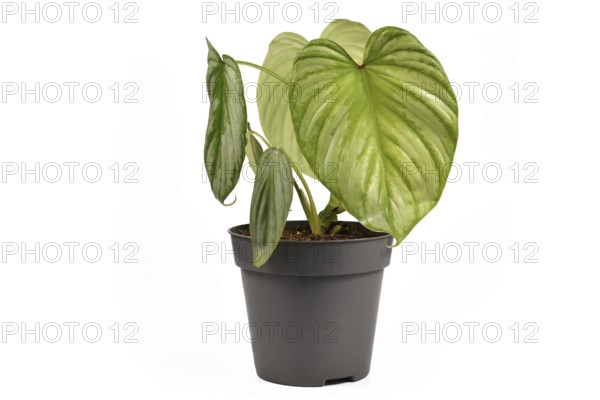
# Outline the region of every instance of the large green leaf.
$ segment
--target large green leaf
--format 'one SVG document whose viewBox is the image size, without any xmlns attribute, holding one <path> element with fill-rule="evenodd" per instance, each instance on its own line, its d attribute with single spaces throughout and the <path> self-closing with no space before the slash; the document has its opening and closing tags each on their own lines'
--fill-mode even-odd
<svg viewBox="0 0 600 400">
<path fill-rule="evenodd" d="M 212 45 L 207 41 L 209 50 L 208 55 L 207 85 L 210 103 L 209 115 L 205 141 L 204 158 L 207 172 L 213 193 L 222 204 L 232 191 L 238 182 L 245 154 L 247 119 L 246 103 L 244 98 L 242 78 L 238 66 L 232 58 L 226 55 L 222 58 Z"/>
<path fill-rule="evenodd" d="M 282 82 L 265 72 L 261 72 L 258 83 L 257 104 L 262 128 L 265 135 L 273 146 L 282 148 L 291 159 L 296 162 L 303 173 L 314 177 L 310 167 L 298 147 L 289 109 L 289 100 L 287 96 L 288 85 Z M 308 42 L 305 38 L 294 33 L 285 32 L 276 36 L 270 44 L 268 52 L 263 63 L 264 67 L 276 73 L 288 81 L 291 81 L 293 62 L 297 54 Z"/>
<path fill-rule="evenodd" d="M 269 148 L 262 154 L 258 168 L 252 196 L 250 216 L 250 231 L 253 248 L 254 263 L 258 268 L 267 261 L 276 247 L 281 237 L 289 212 L 293 194 L 293 178 L 289 160 L 285 153 L 276 148 Z"/>
<path fill-rule="evenodd" d="M 261 72 L 259 78 L 259 96 L 257 102 L 262 129 L 272 145 L 283 149 L 293 161 L 297 163 L 303 173 L 313 177 L 315 176 L 312 170 L 313 166 L 309 165 L 298 146 L 289 109 L 289 99 L 287 95 L 287 85 L 267 73 Z M 276 36 L 270 44 L 268 52 L 262 65 L 290 82 L 292 75 L 293 62 L 298 53 L 308 42 L 305 38 L 295 33 L 286 32 Z M 328 24 L 320 36 L 334 41 L 346 49 L 358 62 L 362 62 L 362 56 L 365 43 L 371 32 L 362 24 L 348 20 L 340 19 Z M 331 95 L 332 87 L 322 87 L 312 94 L 317 97 Z"/>
<path fill-rule="evenodd" d="M 300 148 L 311 165 L 333 163 L 338 167 L 336 179 L 324 179 L 316 173 L 322 182 L 353 216 L 370 229 L 391 233 L 399 244 L 410 231 L 438 202 L 446 182 L 447 165 L 453 160 L 458 136 L 458 109 L 455 96 L 440 62 L 410 32 L 394 27 L 386 27 L 376 31 L 369 37 L 364 50 L 363 64 L 359 64 L 339 45 L 331 40 L 319 39 L 312 41 L 300 51 L 294 63 L 293 81 L 301 94 L 295 102 L 290 103 L 291 113 Z M 326 83 L 333 84 L 338 90 L 331 101 L 316 101 L 310 94 L 312 88 L 322 86 Z"/>
</svg>

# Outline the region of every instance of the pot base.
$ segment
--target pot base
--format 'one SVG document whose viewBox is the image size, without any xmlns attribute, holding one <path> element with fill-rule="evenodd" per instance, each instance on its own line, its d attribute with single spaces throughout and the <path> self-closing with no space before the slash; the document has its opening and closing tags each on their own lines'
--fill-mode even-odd
<svg viewBox="0 0 600 400">
<path fill-rule="evenodd" d="M 321 387 L 330 385 L 334 385 L 349 382 L 356 382 L 363 379 L 367 377 L 369 373 L 369 370 L 359 376 L 354 376 L 345 378 L 333 379 L 327 379 L 323 383 L 321 379 L 313 380 L 314 381 L 307 380 L 303 381 L 303 384 L 299 384 L 298 382 L 294 380 L 293 383 L 288 383 L 280 381 L 271 380 L 269 377 L 261 376 L 257 370 L 258 377 L 267 382 L 283 385 L 289 386 L 300 387 Z"/>
</svg>

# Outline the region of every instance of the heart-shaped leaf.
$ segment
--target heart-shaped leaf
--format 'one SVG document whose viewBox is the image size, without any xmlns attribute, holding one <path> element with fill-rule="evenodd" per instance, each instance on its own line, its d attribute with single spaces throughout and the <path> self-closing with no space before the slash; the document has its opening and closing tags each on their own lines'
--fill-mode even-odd
<svg viewBox="0 0 600 400">
<path fill-rule="evenodd" d="M 302 173 L 315 177 L 312 169 L 319 166 L 309 165 L 298 146 L 289 108 L 288 85 L 282 82 L 265 72 L 261 72 L 259 77 L 257 102 L 262 129 L 272 145 L 283 149 L 289 157 L 297 163 Z M 275 37 L 270 44 L 268 52 L 262 65 L 287 80 L 291 82 L 293 63 L 295 58 L 299 52 L 308 42 L 304 37 L 294 33 L 285 32 Z M 320 37 L 336 42 L 346 49 L 357 62 L 361 62 L 365 43 L 371 32 L 361 23 L 343 19 L 338 19 L 327 25 Z M 331 91 L 328 87 L 316 88 L 322 93 L 318 95 L 327 97 Z"/>
<path fill-rule="evenodd" d="M 269 148 L 262 154 L 258 168 L 253 190 L 250 215 L 250 230 L 253 253 L 253 262 L 258 268 L 267 261 L 275 249 L 280 240 L 289 212 L 293 194 L 293 178 L 289 159 L 283 152 L 276 148 Z"/>
<path fill-rule="evenodd" d="M 264 133 L 272 145 L 283 149 L 290 158 L 296 162 L 303 173 L 314 177 L 310 167 L 298 147 L 289 109 L 289 100 L 287 96 L 289 85 L 262 71 L 259 76 L 257 95 L 257 103 L 261 125 Z M 274 72 L 285 79 L 291 82 L 293 62 L 297 54 L 308 42 L 305 38 L 294 33 L 285 32 L 276 36 L 270 44 L 268 52 L 263 63 L 264 67 Z"/>
<path fill-rule="evenodd" d="M 327 39 L 313 40 L 299 52 L 293 66 L 293 82 L 299 94 L 294 102 L 290 103 L 291 114 L 300 149 L 310 165 L 334 163 L 337 167 L 337 179 L 324 179 L 316 169 L 317 176 L 348 211 L 367 227 L 373 230 L 391 233 L 399 244 L 411 230 L 438 202 L 446 182 L 448 165 L 452 162 L 458 137 L 458 109 L 455 96 L 440 62 L 410 33 L 400 28 L 386 27 L 376 31 L 369 37 L 364 50 L 364 63 L 358 64 L 339 44 Z M 330 99 L 316 99 L 311 94 L 315 87 L 322 87 L 326 84 L 334 85 L 337 93 Z"/>
<path fill-rule="evenodd" d="M 208 55 L 207 85 L 210 103 L 209 115 L 205 141 L 204 156 L 207 173 L 215 197 L 223 204 L 238 182 L 245 155 L 247 123 L 247 114 L 241 75 L 238 66 L 232 58 L 226 55 L 222 58 L 212 45 L 207 41 L 209 50 Z"/>
</svg>

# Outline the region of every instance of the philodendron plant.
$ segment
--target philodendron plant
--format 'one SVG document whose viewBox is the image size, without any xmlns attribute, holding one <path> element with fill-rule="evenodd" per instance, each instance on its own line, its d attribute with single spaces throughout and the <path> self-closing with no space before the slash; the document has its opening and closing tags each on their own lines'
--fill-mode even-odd
<svg viewBox="0 0 600 400">
<path fill-rule="evenodd" d="M 250 210 L 250 230 L 255 264 L 258 268 L 269 259 L 283 232 L 295 189 L 313 234 L 332 231 L 339 213 L 347 211 L 369 230 L 392 234 L 398 245 L 419 221 L 436 205 L 444 188 L 458 139 L 458 110 L 456 98 L 440 61 L 410 32 L 396 27 L 384 27 L 372 32 L 360 23 L 347 20 L 337 20 L 327 25 L 320 38 L 309 41 L 295 33 L 283 33 L 273 38 L 262 66 L 220 55 L 209 42 L 207 85 L 209 90 L 210 110 L 204 153 L 207 172 L 214 195 L 223 204 L 236 186 L 246 156 L 256 174 Z M 240 64 L 261 70 L 258 85 L 257 104 L 264 136 L 252 130 L 248 122 Z M 331 192 L 330 201 L 322 211 L 318 212 L 304 175 L 316 178 Z"/>
</svg>

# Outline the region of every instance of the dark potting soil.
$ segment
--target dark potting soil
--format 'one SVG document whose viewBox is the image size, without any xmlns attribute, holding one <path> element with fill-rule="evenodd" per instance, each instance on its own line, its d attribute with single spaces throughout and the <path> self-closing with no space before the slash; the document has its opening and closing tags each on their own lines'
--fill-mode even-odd
<svg viewBox="0 0 600 400">
<path fill-rule="evenodd" d="M 333 233 L 326 233 L 312 234 L 309 225 L 303 224 L 299 225 L 293 229 L 284 229 L 280 240 L 306 241 L 318 241 L 341 240 L 347 240 L 368 238 L 382 236 L 386 235 L 386 233 L 376 232 L 371 231 L 359 224 L 354 224 L 334 223 L 328 232 L 333 232 L 333 227 L 337 226 L 341 226 L 341 228 L 336 228 L 337 232 Z M 246 236 L 250 236 L 250 232 L 248 228 L 239 228 L 232 230 L 232 232 Z"/>
</svg>

